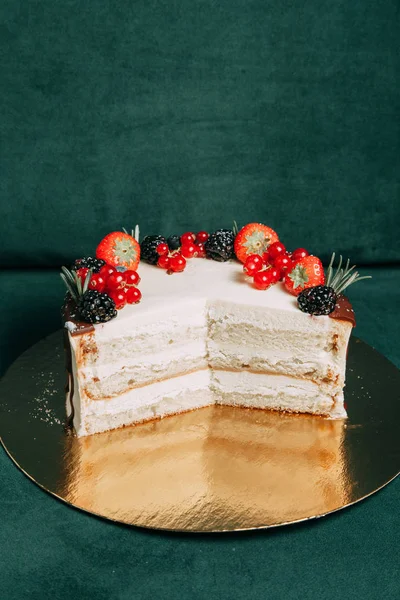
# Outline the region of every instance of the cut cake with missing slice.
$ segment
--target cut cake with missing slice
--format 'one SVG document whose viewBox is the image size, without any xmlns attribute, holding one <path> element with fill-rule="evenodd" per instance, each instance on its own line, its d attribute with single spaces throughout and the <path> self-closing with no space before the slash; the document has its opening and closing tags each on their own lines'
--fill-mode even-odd
<svg viewBox="0 0 400 600">
<path fill-rule="evenodd" d="M 300 311 L 295 297 L 287 293 L 280 283 L 261 293 L 249 284 L 243 276 L 241 265 L 233 260 L 223 263 L 203 259 L 190 261 L 184 274 L 168 275 L 157 267 L 140 263 L 142 302 L 137 305 L 126 305 L 110 322 L 93 325 L 79 322 L 76 316 L 66 311 L 65 318 L 69 379 L 67 398 L 67 412 L 79 437 L 190 410 L 214 404 L 221 404 L 313 414 L 334 418 L 346 417 L 343 394 L 347 346 L 354 322 L 354 313 L 347 299 L 341 295 L 333 313 L 328 316 L 311 316 Z"/>
</svg>

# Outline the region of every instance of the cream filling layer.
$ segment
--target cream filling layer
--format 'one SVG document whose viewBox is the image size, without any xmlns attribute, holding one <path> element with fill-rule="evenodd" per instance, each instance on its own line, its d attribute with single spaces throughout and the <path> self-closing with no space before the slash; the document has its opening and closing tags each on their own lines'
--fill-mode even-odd
<svg viewBox="0 0 400 600">
<path fill-rule="evenodd" d="M 86 417 L 92 414 L 112 413 L 144 406 L 156 405 L 161 399 L 178 396 L 183 392 L 198 390 L 205 390 L 203 407 L 214 402 L 219 402 L 218 397 L 220 393 L 246 397 L 252 394 L 261 397 L 287 398 L 288 403 L 296 409 L 296 400 L 300 397 L 318 397 L 329 398 L 330 405 L 332 405 L 332 393 L 339 393 L 341 387 L 337 387 L 328 394 L 322 394 L 319 386 L 311 381 L 282 375 L 265 374 L 241 371 L 216 371 L 206 369 L 150 384 L 124 393 L 115 398 L 85 402 L 81 405 Z M 217 397 L 212 396 L 216 393 Z"/>
<path fill-rule="evenodd" d="M 209 369 L 204 369 L 181 376 L 172 378 L 157 382 L 135 389 L 130 390 L 114 398 L 107 400 L 99 400 L 82 403 L 82 409 L 87 417 L 93 414 L 111 414 L 122 411 L 152 405 L 156 406 L 159 401 L 171 398 L 171 407 L 175 408 L 172 402 L 173 398 L 187 392 L 200 390 L 204 390 L 204 402 L 200 405 L 205 406 L 212 403 L 212 398 L 210 402 L 206 395 L 210 388 L 211 375 Z M 184 406 L 178 408 L 184 409 Z"/>
<path fill-rule="evenodd" d="M 308 380 L 279 375 L 257 374 L 246 372 L 233 372 L 213 371 L 211 385 L 216 403 L 256 408 L 268 408 L 294 412 L 310 412 L 330 415 L 337 403 L 342 399 L 340 386 L 325 392 L 319 386 Z"/>
</svg>

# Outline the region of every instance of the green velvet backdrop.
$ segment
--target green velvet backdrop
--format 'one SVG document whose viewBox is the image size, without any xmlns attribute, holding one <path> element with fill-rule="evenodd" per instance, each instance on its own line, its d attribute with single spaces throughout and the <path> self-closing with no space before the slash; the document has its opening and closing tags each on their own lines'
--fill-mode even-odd
<svg viewBox="0 0 400 600">
<path fill-rule="evenodd" d="M 334 248 L 350 254 L 357 262 L 400 261 L 397 229 L 400 218 L 399 86 L 398 2 L 312 0 L 299 3 L 288 0 L 131 0 L 83 2 L 76 0 L 42 0 L 37 4 L 6 0 L 0 6 L 3 18 L 2 42 L 4 46 L 2 127 L 3 153 L 1 183 L 4 203 L 0 225 L 0 237 L 8 239 L 0 255 L 1 266 L 54 265 L 93 249 L 100 236 L 113 229 L 140 223 L 144 233 L 181 231 L 187 228 L 229 226 L 234 218 L 240 223 L 258 219 L 279 229 L 279 233 L 295 247 L 309 240 L 315 252 L 324 255 Z"/>
<path fill-rule="evenodd" d="M 325 259 L 334 248 L 371 270 L 375 278 L 355 286 L 352 296 L 359 323 L 356 333 L 400 366 L 398 307 L 400 303 L 400 85 L 400 13 L 398 0 L 308 0 L 91 0 L 2 0 L 0 10 L 0 375 L 20 352 L 59 326 L 59 308 L 63 292 L 56 267 L 91 251 L 104 233 L 139 223 L 143 233 L 178 233 L 188 228 L 215 228 L 257 219 L 273 226 L 290 247 L 305 245 Z M 119 527 L 66 507 L 34 486 L 0 453 L 0 597 L 5 600 L 70 598 L 263 600 L 272 599 L 400 598 L 398 562 L 400 481 L 352 509 L 320 521 L 275 532 L 221 536 L 176 536 Z"/>
</svg>

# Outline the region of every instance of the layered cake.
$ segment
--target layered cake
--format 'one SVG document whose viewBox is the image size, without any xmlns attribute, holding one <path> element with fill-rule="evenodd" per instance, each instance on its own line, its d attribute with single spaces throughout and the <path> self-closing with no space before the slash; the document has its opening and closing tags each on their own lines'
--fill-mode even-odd
<svg viewBox="0 0 400 600">
<path fill-rule="evenodd" d="M 69 379 L 67 395 L 67 413 L 77 435 L 84 436 L 216 404 L 322 415 L 331 418 L 346 418 L 343 393 L 348 341 L 355 322 L 351 304 L 341 293 L 346 286 L 360 278 L 348 264 L 333 271 L 331 263 L 326 277 L 318 258 L 300 248 L 290 255 L 268 227 L 251 224 L 238 232 L 219 230 L 210 236 L 203 232 L 196 237 L 190 233 L 167 240 L 161 236 L 149 236 L 140 244 L 128 233 L 114 233 L 99 245 L 96 258 L 81 259 L 63 275 L 70 291 L 64 309 L 64 317 Z M 140 254 L 146 262 L 138 263 Z"/>
</svg>

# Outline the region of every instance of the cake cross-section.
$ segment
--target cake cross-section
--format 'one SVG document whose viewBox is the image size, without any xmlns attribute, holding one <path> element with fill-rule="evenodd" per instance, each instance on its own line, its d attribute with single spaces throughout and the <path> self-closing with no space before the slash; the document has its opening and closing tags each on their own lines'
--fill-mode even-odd
<svg viewBox="0 0 400 600">
<path fill-rule="evenodd" d="M 345 382 L 346 352 L 354 321 L 354 315 L 350 304 L 344 296 L 339 297 L 334 311 L 328 316 L 315 316 L 300 311 L 295 296 L 288 294 L 281 282 L 262 293 L 244 278 L 240 263 L 232 260 L 223 263 L 205 259 L 191 261 L 184 273 L 170 276 L 150 264 L 140 264 L 142 303 L 135 305 L 126 305 L 115 318 L 104 323 L 82 324 L 73 306 L 67 306 L 64 317 L 69 379 L 67 394 L 67 413 L 79 437 L 216 404 L 314 414 L 334 418 L 346 417 L 343 392 Z"/>
</svg>

